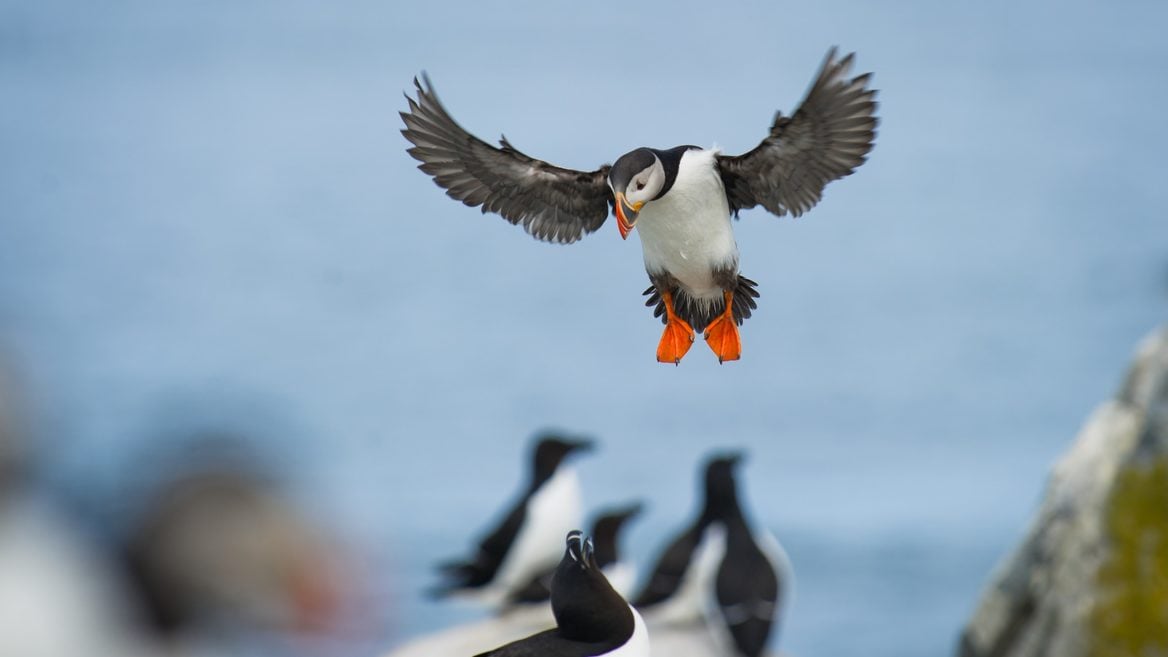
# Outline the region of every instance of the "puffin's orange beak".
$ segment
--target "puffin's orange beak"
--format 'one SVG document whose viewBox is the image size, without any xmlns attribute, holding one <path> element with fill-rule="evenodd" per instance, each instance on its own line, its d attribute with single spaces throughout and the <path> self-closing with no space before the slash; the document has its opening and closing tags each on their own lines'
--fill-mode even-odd
<svg viewBox="0 0 1168 657">
<path fill-rule="evenodd" d="M 631 232 L 636 222 L 639 212 L 643 205 L 640 201 L 630 205 L 622 191 L 615 194 L 616 203 L 614 208 L 618 226 L 622 239 L 627 239 L 627 235 Z"/>
</svg>

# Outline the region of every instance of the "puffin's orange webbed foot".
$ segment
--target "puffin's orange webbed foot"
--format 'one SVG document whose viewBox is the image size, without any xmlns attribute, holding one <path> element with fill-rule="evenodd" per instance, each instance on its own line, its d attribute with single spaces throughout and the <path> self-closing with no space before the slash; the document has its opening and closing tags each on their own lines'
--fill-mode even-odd
<svg viewBox="0 0 1168 657">
<path fill-rule="evenodd" d="M 694 340 L 694 330 L 684 320 L 676 319 L 668 321 L 657 349 L 657 361 L 664 363 L 678 364 L 690 348 Z"/>
<path fill-rule="evenodd" d="M 737 360 L 741 357 L 742 346 L 738 329 L 733 314 L 733 292 L 724 292 L 726 310 L 711 322 L 704 331 L 704 337 L 708 345 L 718 358 L 720 363 Z"/>
<path fill-rule="evenodd" d="M 665 306 L 667 319 L 665 328 L 657 350 L 657 361 L 664 363 L 671 363 L 677 365 L 689 350 L 695 338 L 693 328 L 674 313 L 672 294 L 668 292 L 662 292 L 662 299 Z"/>
</svg>

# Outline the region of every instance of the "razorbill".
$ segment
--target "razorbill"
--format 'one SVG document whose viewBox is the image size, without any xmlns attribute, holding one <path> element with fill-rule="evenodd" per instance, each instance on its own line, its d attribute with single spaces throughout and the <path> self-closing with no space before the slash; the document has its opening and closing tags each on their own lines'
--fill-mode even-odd
<svg viewBox="0 0 1168 657">
<path fill-rule="evenodd" d="M 817 204 L 827 183 L 851 174 L 866 158 L 873 145 L 877 125 L 875 91 L 868 88 L 871 74 L 851 77 L 852 53 L 840 59 L 832 48 L 800 106 L 788 118 L 777 112 L 767 136 L 753 149 L 736 157 L 686 144 L 670 149 L 638 148 L 591 172 L 562 168 L 524 154 L 503 138 L 497 149 L 461 128 L 441 105 L 429 79 L 423 74 L 424 85 L 415 79 L 417 99 L 407 97 L 410 111 L 401 113 L 409 153 L 449 196 L 468 205 L 499 214 L 540 240 L 570 244 L 601 227 L 612 207 L 622 238 L 639 225 L 646 269 L 650 282 L 648 304 L 666 325 L 656 353 L 659 362 L 679 363 L 700 330 L 720 362 L 741 358 L 741 342 L 737 328 L 756 306 L 756 283 L 739 274 L 739 255 L 730 220 L 742 210 L 761 206 L 775 215 L 799 216 Z"/>
<path fill-rule="evenodd" d="M 551 602 L 556 627 L 482 653 L 475 657 L 587 657 L 604 655 L 610 657 L 646 657 L 650 654 L 648 633 L 640 616 L 612 587 L 602 573 L 596 559 L 593 543 L 578 530 L 567 534 L 565 552 L 555 572 L 552 583 Z"/>
<path fill-rule="evenodd" d="M 486 645 L 498 645 L 516 640 L 547 628 L 555 622 L 549 602 L 551 581 L 555 572 L 554 568 L 529 581 L 528 585 L 511 593 L 504 607 L 488 618 L 458 625 L 415 638 L 393 650 L 387 657 L 464 657 L 480 650 Z M 640 511 L 640 504 L 603 511 L 593 524 L 593 535 L 596 561 L 614 589 L 623 595 L 632 583 L 634 572 L 630 563 L 620 560 L 617 541 L 621 528 Z"/>
<path fill-rule="evenodd" d="M 737 655 L 757 657 L 763 653 L 769 638 L 777 628 L 780 606 L 790 579 L 789 561 L 778 542 L 768 534 L 757 533 L 750 528 L 739 502 L 734 470 L 742 457 L 737 452 L 712 457 L 706 464 L 704 478 L 704 503 L 698 518 L 670 542 L 659 558 L 646 584 L 632 600 L 651 627 L 679 628 L 684 632 L 703 624 L 710 628 L 718 642 Z"/>
<path fill-rule="evenodd" d="M 502 517 L 501 521 L 479 541 L 476 551 L 470 558 L 441 564 L 439 569 L 445 581 L 430 591 L 434 596 L 443 597 L 454 594 L 492 607 L 503 603 L 512 591 L 526 584 L 536 575 L 556 565 L 563 534 L 581 523 L 581 494 L 576 472 L 564 461 L 570 454 L 591 450 L 593 442 L 586 439 L 571 439 L 549 434 L 539 439 L 532 454 L 529 479 L 518 499 Z"/>
</svg>

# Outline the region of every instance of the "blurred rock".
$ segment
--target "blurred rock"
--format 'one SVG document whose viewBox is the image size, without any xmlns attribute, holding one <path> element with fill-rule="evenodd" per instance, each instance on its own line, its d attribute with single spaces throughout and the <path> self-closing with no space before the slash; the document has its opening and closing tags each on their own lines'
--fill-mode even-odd
<svg viewBox="0 0 1168 657">
<path fill-rule="evenodd" d="M 1121 655 L 1168 656 L 1168 326 L 1144 340 L 1119 394 L 1096 409 L 1072 446 L 1054 468 L 1044 500 L 1023 544 L 1001 565 L 962 636 L 958 652 L 961 657 L 1023 657 L 1053 655 L 1064 657 Z"/>
<path fill-rule="evenodd" d="M 23 477 L 26 445 L 22 430 L 22 419 L 23 411 L 19 392 L 2 358 L 0 358 L 0 501 L 17 486 Z"/>
</svg>

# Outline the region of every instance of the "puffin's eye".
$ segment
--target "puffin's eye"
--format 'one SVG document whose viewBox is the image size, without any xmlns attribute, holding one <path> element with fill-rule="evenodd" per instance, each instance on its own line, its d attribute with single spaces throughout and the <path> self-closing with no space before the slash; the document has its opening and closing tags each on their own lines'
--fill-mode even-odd
<svg viewBox="0 0 1168 657">
<path fill-rule="evenodd" d="M 645 187 L 645 182 L 640 180 L 639 179 L 636 183 L 636 190 L 640 191 L 641 190 Z"/>
</svg>

